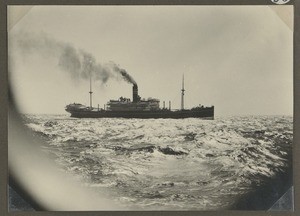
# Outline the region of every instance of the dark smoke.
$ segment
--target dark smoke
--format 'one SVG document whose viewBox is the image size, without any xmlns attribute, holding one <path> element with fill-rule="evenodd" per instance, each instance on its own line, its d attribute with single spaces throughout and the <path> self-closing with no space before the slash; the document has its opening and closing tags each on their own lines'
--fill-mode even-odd
<svg viewBox="0 0 300 216">
<path fill-rule="evenodd" d="M 128 74 L 126 70 L 122 69 L 121 69 L 114 63 L 112 64 L 116 65 L 114 67 L 114 71 L 116 71 L 121 74 L 125 81 L 126 81 L 134 85 L 137 85 L 134 79 Z"/>
<path fill-rule="evenodd" d="M 13 37 L 11 44 L 23 55 L 21 56 L 27 57 L 31 55 L 40 55 L 45 58 L 54 57 L 57 61 L 57 65 L 61 70 L 66 72 L 71 75 L 71 77 L 78 80 L 83 79 L 89 79 L 91 74 L 93 80 L 99 81 L 104 84 L 110 79 L 114 79 L 118 80 L 122 79 L 132 84 L 136 84 L 135 80 L 129 75 L 127 71 L 121 68 L 115 63 L 111 62 L 104 64 L 97 63 L 96 59 L 93 55 L 82 50 L 77 49 L 70 44 L 58 41 L 55 40 L 44 34 L 36 35 L 35 36 L 24 33 L 17 36 Z"/>
</svg>

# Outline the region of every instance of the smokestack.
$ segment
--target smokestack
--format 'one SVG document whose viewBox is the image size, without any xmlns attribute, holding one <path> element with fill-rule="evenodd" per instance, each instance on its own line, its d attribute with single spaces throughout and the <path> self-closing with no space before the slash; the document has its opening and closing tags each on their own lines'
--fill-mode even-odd
<svg viewBox="0 0 300 216">
<path fill-rule="evenodd" d="M 171 110 L 171 101 L 169 101 L 169 110 Z"/>
<path fill-rule="evenodd" d="M 165 109 L 165 101 L 163 101 L 163 109 Z"/>
<path fill-rule="evenodd" d="M 133 102 L 138 102 L 139 98 L 138 93 L 138 88 L 137 84 L 134 84 L 133 87 Z"/>
</svg>

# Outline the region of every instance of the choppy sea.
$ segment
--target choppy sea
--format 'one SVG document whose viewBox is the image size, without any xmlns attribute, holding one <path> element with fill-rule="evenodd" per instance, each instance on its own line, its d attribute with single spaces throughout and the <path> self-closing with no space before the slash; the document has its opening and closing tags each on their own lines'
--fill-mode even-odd
<svg viewBox="0 0 300 216">
<path fill-rule="evenodd" d="M 292 162 L 293 116 L 256 116 L 218 117 L 213 120 L 204 120 L 192 118 L 186 119 L 111 119 L 107 118 L 99 119 L 80 119 L 72 118 L 66 115 L 24 115 L 24 122 L 33 131 L 33 135 L 41 138 L 45 141 L 41 148 L 51 156 L 61 169 L 76 176 L 86 185 L 96 190 L 106 189 L 117 202 L 131 209 L 154 210 L 208 210 L 225 209 L 234 204 L 239 197 L 252 191 L 270 179 L 279 174 L 285 172 Z"/>
</svg>

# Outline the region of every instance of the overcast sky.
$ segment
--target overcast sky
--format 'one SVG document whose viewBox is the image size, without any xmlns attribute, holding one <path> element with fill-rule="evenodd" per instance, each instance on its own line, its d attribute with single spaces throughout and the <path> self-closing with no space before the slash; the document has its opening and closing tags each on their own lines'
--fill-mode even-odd
<svg viewBox="0 0 300 216">
<path fill-rule="evenodd" d="M 143 98 L 153 97 L 165 102 L 172 100 L 172 109 L 180 108 L 180 97 L 181 81 L 183 73 L 185 77 L 185 107 L 190 108 L 199 104 L 214 105 L 216 116 L 254 114 L 256 115 L 293 114 L 293 32 L 279 17 L 273 10 L 266 6 L 71 6 L 34 6 L 9 32 L 9 62 L 10 80 L 18 105 L 22 113 L 65 113 L 64 106 L 75 101 L 89 106 L 89 79 L 77 77 L 68 70 L 74 66 L 69 64 L 67 72 L 61 65 L 62 47 L 73 47 L 77 54 L 83 51 L 94 56 L 96 64 L 106 65 L 112 61 L 125 70 L 132 76 L 139 86 L 139 95 Z M 132 85 L 116 77 L 112 77 L 104 83 L 100 79 L 93 81 L 93 105 L 102 107 L 109 99 L 116 99 L 121 96 L 132 97 Z M 282 8 L 292 14 L 292 6 L 286 6 Z"/>
</svg>

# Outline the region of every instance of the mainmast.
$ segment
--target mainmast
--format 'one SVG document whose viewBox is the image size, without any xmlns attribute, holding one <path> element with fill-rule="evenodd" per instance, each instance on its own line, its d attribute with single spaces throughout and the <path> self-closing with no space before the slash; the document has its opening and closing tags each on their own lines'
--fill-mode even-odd
<svg viewBox="0 0 300 216">
<path fill-rule="evenodd" d="M 185 89 L 184 88 L 184 73 L 183 75 L 182 82 L 181 97 L 181 110 L 184 110 L 184 93 Z"/>
<path fill-rule="evenodd" d="M 90 71 L 90 92 L 89 90 L 90 98 L 90 107 L 92 110 L 92 92 L 93 94 L 92 89 L 92 83 L 91 70 Z"/>
</svg>

